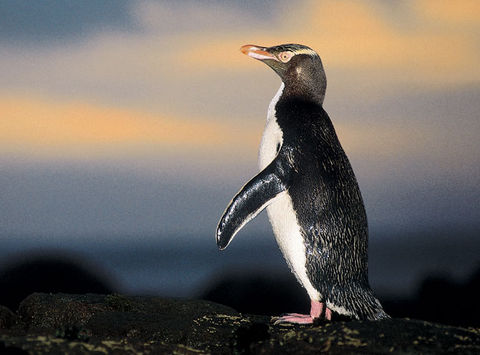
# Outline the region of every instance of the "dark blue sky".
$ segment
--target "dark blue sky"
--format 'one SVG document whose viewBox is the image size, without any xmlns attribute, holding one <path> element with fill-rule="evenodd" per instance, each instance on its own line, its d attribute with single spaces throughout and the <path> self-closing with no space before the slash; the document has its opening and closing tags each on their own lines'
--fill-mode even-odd
<svg viewBox="0 0 480 355">
<path fill-rule="evenodd" d="M 53 0 L 38 1 L 18 0 L 5 0 L 0 3 L 0 40 L 13 43 L 24 42 L 33 44 L 38 41 L 42 42 L 71 41 L 95 32 L 99 30 L 131 29 L 135 27 L 129 12 L 131 1 L 121 0 L 107 0 L 103 1 L 87 0 L 81 1 L 67 0 L 63 1 Z"/>
</svg>

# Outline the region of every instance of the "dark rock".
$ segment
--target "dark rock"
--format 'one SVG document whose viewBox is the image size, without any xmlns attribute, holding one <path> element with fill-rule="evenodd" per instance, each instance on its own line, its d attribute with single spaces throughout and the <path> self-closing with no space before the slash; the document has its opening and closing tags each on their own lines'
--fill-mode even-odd
<svg viewBox="0 0 480 355">
<path fill-rule="evenodd" d="M 17 347 L 13 346 L 6 346 L 5 343 L 1 342 L 0 343 L 0 354 L 9 355 L 28 355 L 28 352 Z"/>
<path fill-rule="evenodd" d="M 0 329 L 5 329 L 9 328 L 15 324 L 17 318 L 15 314 L 8 308 L 4 306 L 0 305 Z"/>
<path fill-rule="evenodd" d="M 55 293 L 61 292 L 66 293 L 82 294 L 87 293 L 96 293 L 103 294 L 112 293 L 114 289 L 108 281 L 109 277 L 103 276 L 103 272 L 93 265 L 89 265 L 84 261 L 78 258 L 51 253 L 44 255 L 28 255 L 16 258 L 0 271 L 0 304 L 7 306 L 12 310 L 17 310 L 20 302 L 26 297 L 34 292 Z"/>
<path fill-rule="evenodd" d="M 145 353 L 171 353 L 194 354 L 202 353 L 229 354 L 311 353 L 328 352 L 333 354 L 372 353 L 394 353 L 401 354 L 416 353 L 431 354 L 446 353 L 471 354 L 480 353 L 480 329 L 455 327 L 415 320 L 397 319 L 378 321 L 324 322 L 313 326 L 273 325 L 268 316 L 243 315 L 229 307 L 207 301 L 168 299 L 153 297 L 133 297 L 118 295 L 105 295 L 33 294 L 22 302 L 18 311 L 18 321 L 8 329 L 0 329 L 0 350 L 26 351 L 30 353 L 69 354 L 114 353 L 124 354 Z"/>
<path fill-rule="evenodd" d="M 405 319 L 389 319 L 391 320 L 375 321 L 330 322 L 316 327 L 291 327 L 289 331 L 276 333 L 269 342 L 265 342 L 261 344 L 252 344 L 252 351 L 256 353 L 285 353 L 326 352 L 333 354 L 348 354 L 353 353 L 370 354 L 374 353 L 379 354 L 389 353 L 404 354 L 439 354 L 443 353 L 474 354 L 480 350 L 480 334 L 479 330 L 457 328 L 422 321 Z"/>
</svg>

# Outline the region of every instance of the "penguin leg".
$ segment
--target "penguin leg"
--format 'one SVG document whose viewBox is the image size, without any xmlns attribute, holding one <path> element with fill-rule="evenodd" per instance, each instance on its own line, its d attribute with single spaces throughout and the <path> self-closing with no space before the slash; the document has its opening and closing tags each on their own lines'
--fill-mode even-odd
<svg viewBox="0 0 480 355">
<path fill-rule="evenodd" d="M 289 313 L 283 316 L 275 317 L 271 320 L 273 320 L 275 325 L 284 323 L 305 324 L 312 324 L 315 320 L 320 318 L 325 307 L 325 317 L 329 320 L 331 320 L 331 311 L 326 307 L 324 303 L 315 300 L 311 300 L 311 307 L 310 314 Z"/>
<path fill-rule="evenodd" d="M 324 307 L 324 303 L 317 301 L 311 300 L 311 309 L 310 314 L 312 318 L 319 318 L 321 315 L 323 311 Z"/>
<path fill-rule="evenodd" d="M 325 310 L 325 318 L 330 321 L 332 317 L 332 311 L 327 307 Z"/>
</svg>

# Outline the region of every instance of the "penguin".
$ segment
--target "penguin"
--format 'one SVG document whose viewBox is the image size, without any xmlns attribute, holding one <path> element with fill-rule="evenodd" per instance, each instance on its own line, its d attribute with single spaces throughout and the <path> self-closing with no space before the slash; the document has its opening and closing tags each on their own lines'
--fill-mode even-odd
<svg viewBox="0 0 480 355">
<path fill-rule="evenodd" d="M 289 313 L 274 319 L 275 323 L 311 324 L 318 320 L 332 320 L 332 312 L 355 319 L 377 320 L 389 318 L 371 289 L 368 279 L 368 234 L 367 217 L 359 187 L 350 163 L 339 141 L 331 121 L 323 106 L 327 82 L 321 59 L 317 53 L 309 47 L 298 44 L 284 44 L 267 48 L 255 45 L 247 45 L 240 47 L 243 53 L 266 64 L 278 74 L 282 82 L 268 108 L 267 120 L 261 142 L 259 153 L 260 172 L 243 186 L 230 202 L 219 222 L 216 231 L 216 243 L 220 250 L 225 249 L 242 227 L 266 208 L 277 243 L 288 265 L 300 284 L 304 287 L 311 301 L 310 314 Z"/>
</svg>

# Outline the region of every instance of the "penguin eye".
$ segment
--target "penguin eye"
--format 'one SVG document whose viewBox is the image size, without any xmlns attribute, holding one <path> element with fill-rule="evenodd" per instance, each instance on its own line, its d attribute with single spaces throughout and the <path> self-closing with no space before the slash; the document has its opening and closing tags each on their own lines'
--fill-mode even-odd
<svg viewBox="0 0 480 355">
<path fill-rule="evenodd" d="M 286 52 L 281 52 L 278 56 L 281 62 L 286 63 L 294 56 L 294 53 L 290 51 L 284 51 Z"/>
</svg>

